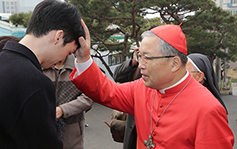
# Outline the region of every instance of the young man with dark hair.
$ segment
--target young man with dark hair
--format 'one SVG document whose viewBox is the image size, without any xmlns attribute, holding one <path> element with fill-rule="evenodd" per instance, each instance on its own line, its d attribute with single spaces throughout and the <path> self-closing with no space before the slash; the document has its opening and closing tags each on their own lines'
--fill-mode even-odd
<svg viewBox="0 0 237 149">
<path fill-rule="evenodd" d="M 1 66 L 0 75 L 0 91 L 1 89 L 0 96 L 0 148 L 10 149 L 14 148 L 25 149 L 62 149 L 62 143 L 57 135 L 55 119 L 56 119 L 55 89 L 51 80 L 42 73 L 42 69 L 51 67 L 64 60 L 66 56 L 73 53 L 79 47 L 78 38 L 81 36 L 85 37 L 84 31 L 81 25 L 81 17 L 77 8 L 69 3 L 52 0 L 45 0 L 37 5 L 34 10 L 28 25 L 25 37 L 18 42 L 8 41 L 0 54 L 0 62 Z"/>
</svg>

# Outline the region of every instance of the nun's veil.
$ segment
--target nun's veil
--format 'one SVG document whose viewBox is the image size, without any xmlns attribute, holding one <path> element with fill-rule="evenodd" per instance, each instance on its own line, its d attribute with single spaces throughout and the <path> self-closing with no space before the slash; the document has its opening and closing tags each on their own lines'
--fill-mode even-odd
<svg viewBox="0 0 237 149">
<path fill-rule="evenodd" d="M 205 77 L 203 86 L 204 86 L 216 97 L 226 110 L 227 114 L 228 113 L 227 109 L 221 97 L 219 89 L 217 82 L 215 73 L 211 62 L 210 58 L 205 55 L 196 53 L 193 53 L 188 55 L 188 58 L 192 60 L 199 69 L 204 73 Z"/>
</svg>

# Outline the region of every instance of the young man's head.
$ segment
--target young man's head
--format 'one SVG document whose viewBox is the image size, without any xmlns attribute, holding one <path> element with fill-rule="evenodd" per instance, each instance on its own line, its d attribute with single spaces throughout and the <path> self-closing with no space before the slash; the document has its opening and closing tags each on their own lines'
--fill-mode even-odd
<svg viewBox="0 0 237 149">
<path fill-rule="evenodd" d="M 27 27 L 26 36 L 19 42 L 24 45 L 34 52 L 42 68 L 47 68 L 52 67 L 61 62 L 65 60 L 66 56 L 71 54 L 75 52 L 80 46 L 78 39 L 82 36 L 85 38 L 85 34 L 84 29 L 81 23 L 81 18 L 79 10 L 73 5 L 68 3 L 55 0 L 44 0 L 36 6 L 30 19 Z"/>
<path fill-rule="evenodd" d="M 71 4 L 54 0 L 44 0 L 36 6 L 31 17 L 31 18 L 28 23 L 26 34 L 32 34 L 36 37 L 38 38 L 48 34 L 50 31 L 57 30 L 63 30 L 64 34 L 63 35 L 64 42 L 63 45 L 65 45 L 70 42 L 75 41 L 76 45 L 80 46 L 78 40 L 79 37 L 82 36 L 85 38 L 85 35 L 84 30 L 81 24 L 81 18 L 79 10 L 74 6 Z"/>
</svg>

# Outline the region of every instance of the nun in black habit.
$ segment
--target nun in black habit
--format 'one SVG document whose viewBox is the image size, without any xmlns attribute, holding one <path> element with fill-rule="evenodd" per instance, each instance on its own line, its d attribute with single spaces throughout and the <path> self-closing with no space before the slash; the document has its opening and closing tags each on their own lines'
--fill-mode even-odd
<svg viewBox="0 0 237 149">
<path fill-rule="evenodd" d="M 189 54 L 188 57 L 189 62 L 194 66 L 196 71 L 190 70 L 189 70 L 187 65 L 187 69 L 193 74 L 194 73 L 199 73 L 201 77 L 198 78 L 202 78 L 198 80 L 194 77 L 197 81 L 207 88 L 218 100 L 223 106 L 226 109 L 227 115 L 228 113 L 227 109 L 221 97 L 219 89 L 217 82 L 215 73 L 211 62 L 210 58 L 205 55 L 196 53 L 191 53 L 193 54 Z"/>
</svg>

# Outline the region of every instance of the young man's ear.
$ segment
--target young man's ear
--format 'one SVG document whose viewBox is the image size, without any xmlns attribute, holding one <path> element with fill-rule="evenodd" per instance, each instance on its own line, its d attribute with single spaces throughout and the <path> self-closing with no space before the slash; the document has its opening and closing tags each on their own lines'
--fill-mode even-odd
<svg viewBox="0 0 237 149">
<path fill-rule="evenodd" d="M 54 41 L 55 45 L 61 41 L 63 40 L 64 32 L 63 30 L 57 30 L 55 34 Z"/>
</svg>

